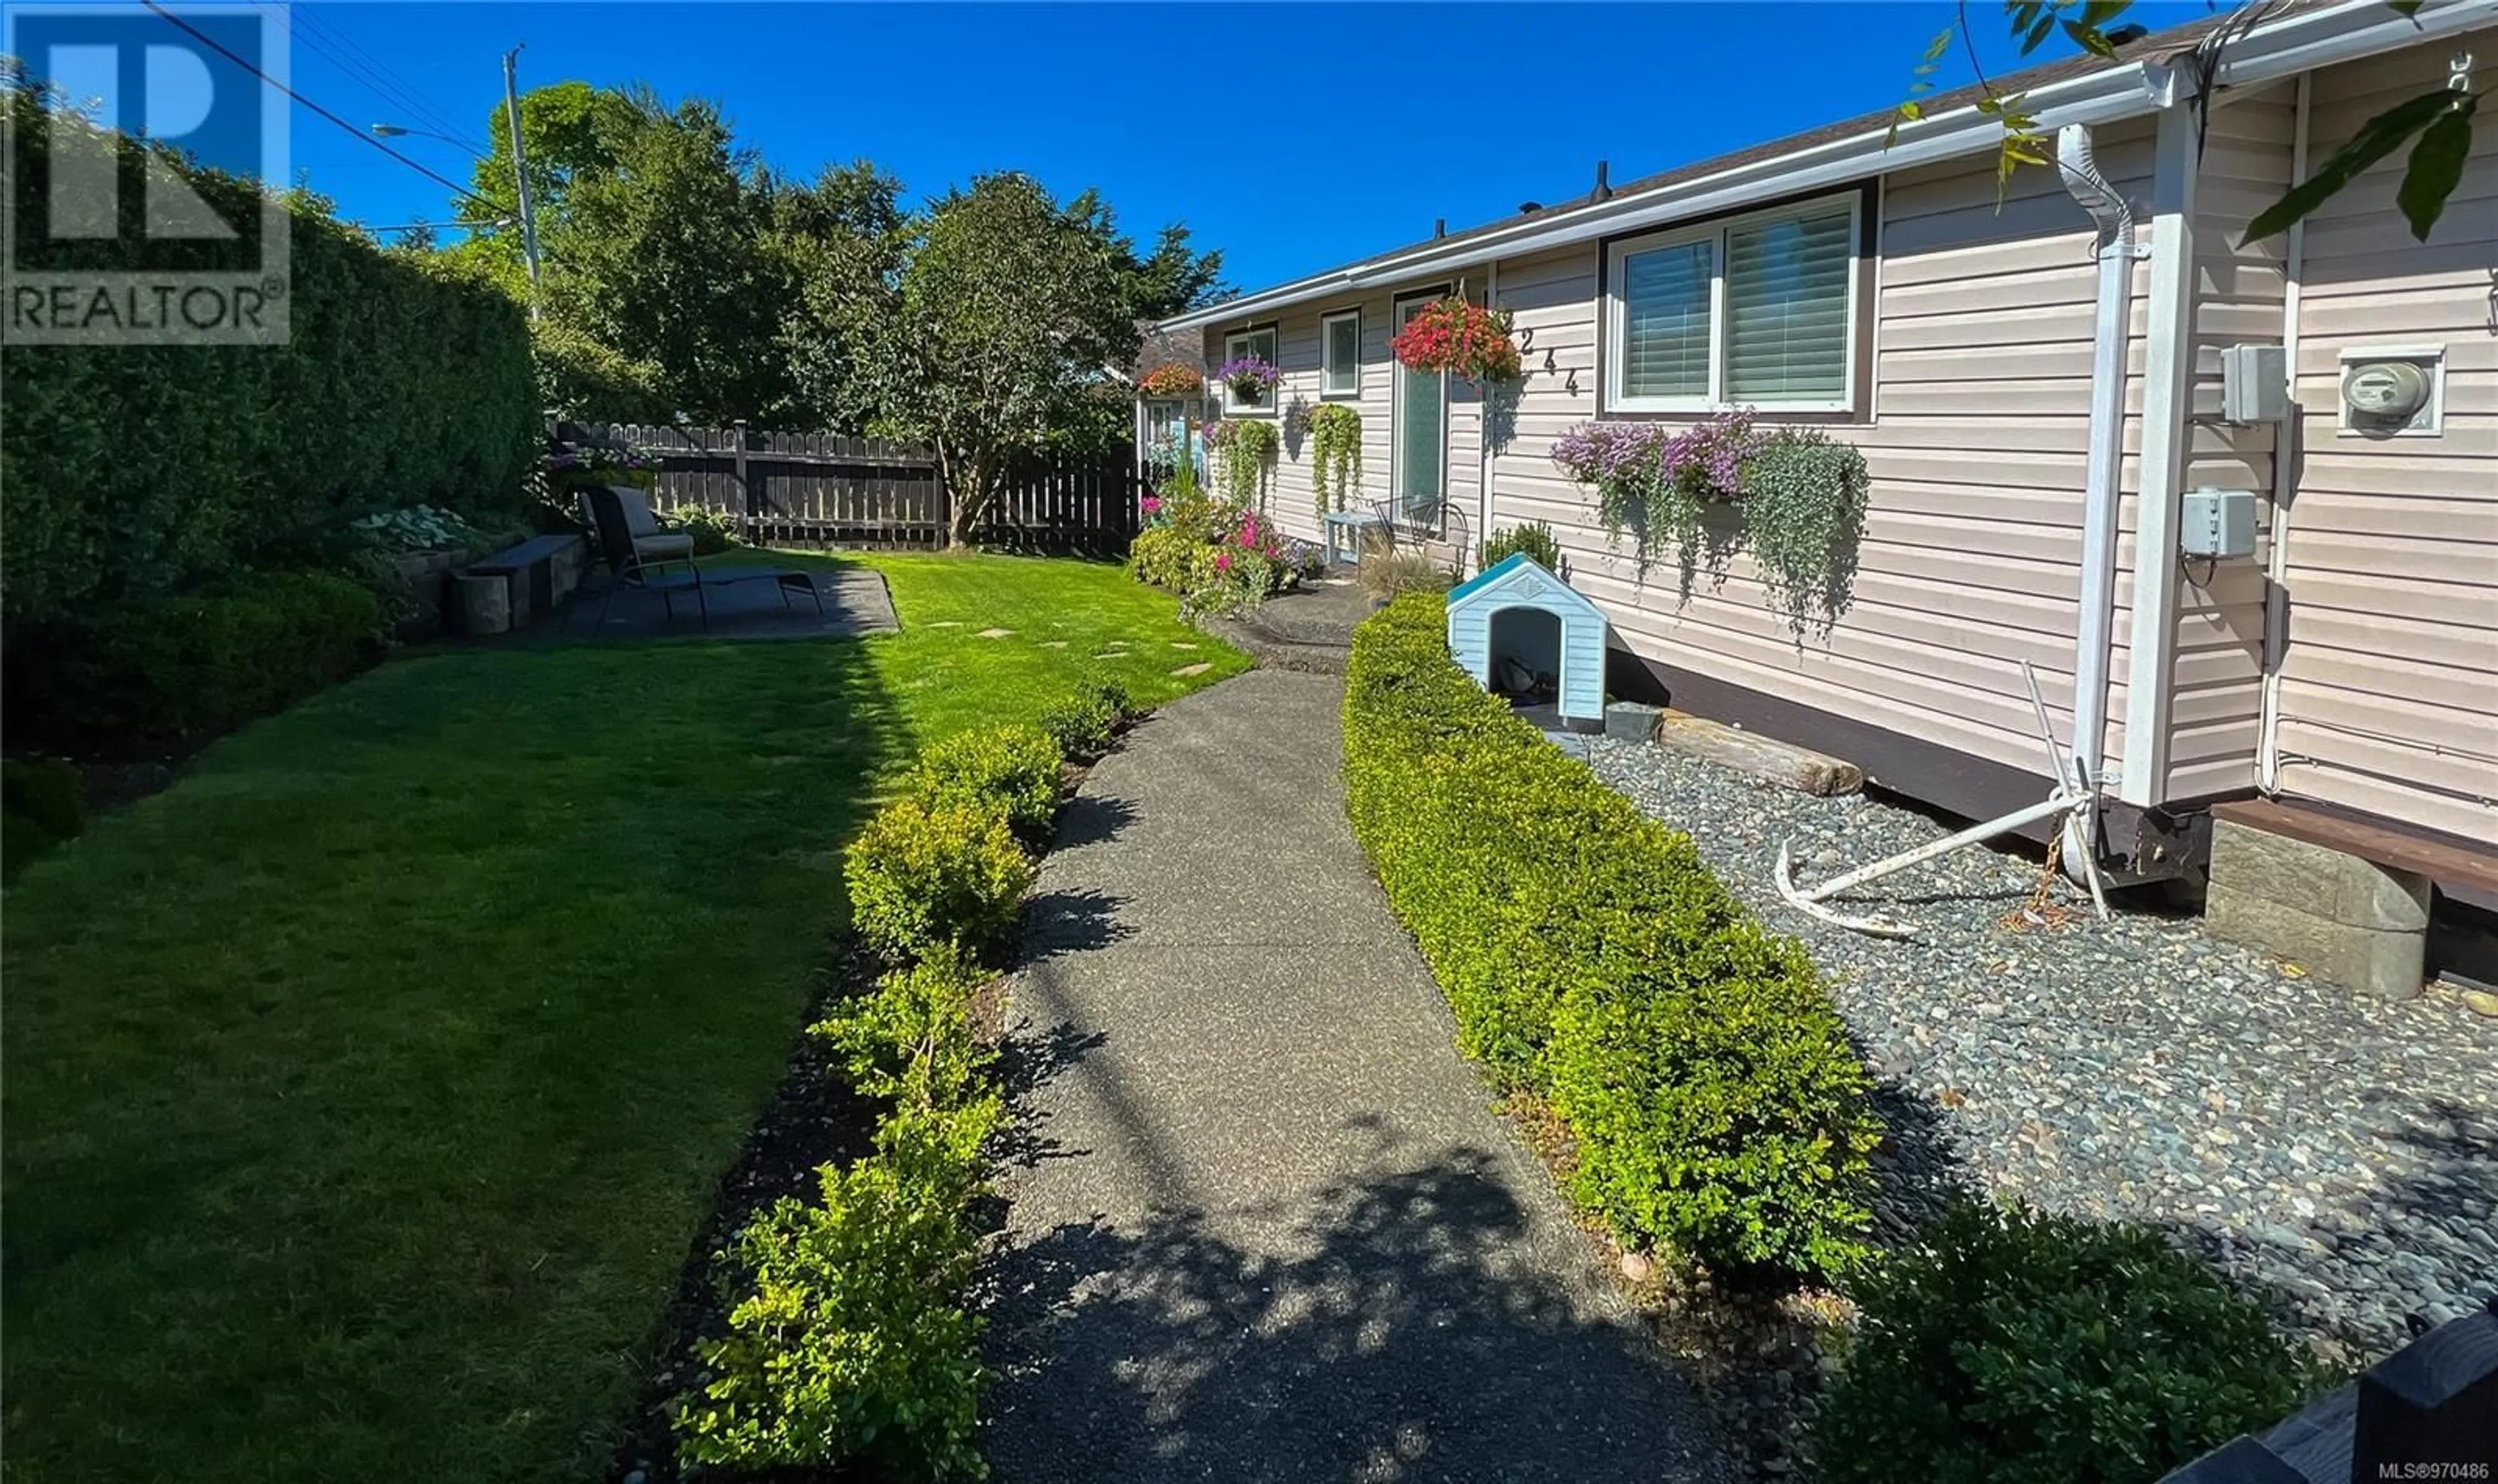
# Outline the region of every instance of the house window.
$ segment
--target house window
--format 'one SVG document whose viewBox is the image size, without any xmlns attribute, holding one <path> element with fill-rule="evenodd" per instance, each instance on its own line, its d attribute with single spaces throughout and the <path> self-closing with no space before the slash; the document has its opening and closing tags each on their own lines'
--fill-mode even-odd
<svg viewBox="0 0 2498 1484">
<path fill-rule="evenodd" d="M 1799 412 L 1847 412 L 1855 405 L 1860 192 L 1613 243 L 1607 261 L 1605 410 L 1616 412 L 1703 413 L 1737 405 Z"/>
<path fill-rule="evenodd" d="M 1361 378 L 1360 342 L 1360 312 L 1356 309 L 1325 316 L 1322 320 L 1322 348 L 1323 360 L 1322 397 L 1327 398 L 1359 397 Z"/>
<path fill-rule="evenodd" d="M 1276 329 L 1271 327 L 1226 334 L 1224 358 L 1226 363 L 1253 355 L 1270 365 L 1279 365 Z M 1265 414 L 1273 412 L 1277 398 L 1274 389 L 1254 396 L 1243 396 L 1227 387 L 1224 394 L 1228 410 L 1235 414 Z"/>
</svg>

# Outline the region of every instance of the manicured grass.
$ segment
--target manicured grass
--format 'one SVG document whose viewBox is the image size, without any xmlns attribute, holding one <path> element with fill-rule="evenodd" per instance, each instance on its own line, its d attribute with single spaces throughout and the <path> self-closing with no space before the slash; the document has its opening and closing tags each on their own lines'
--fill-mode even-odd
<svg viewBox="0 0 2498 1484">
<path fill-rule="evenodd" d="M 1147 706 L 1241 669 L 1242 658 L 1177 623 L 1172 603 L 1108 565 L 993 557 L 881 556 L 906 631 L 854 641 L 442 653 L 395 663 L 225 740 L 176 788 L 110 817 L 26 874 L 6 898 L 0 1242 L 5 1242 L 5 1453 L 14 1478 L 537 1480 L 599 1472 L 711 1191 L 780 1072 L 842 903 L 836 850 L 917 742 L 980 721 L 1030 717 L 1083 673 L 1115 675 Z M 1128 658 L 1093 659 L 1110 639 L 1128 640 Z"/>
</svg>

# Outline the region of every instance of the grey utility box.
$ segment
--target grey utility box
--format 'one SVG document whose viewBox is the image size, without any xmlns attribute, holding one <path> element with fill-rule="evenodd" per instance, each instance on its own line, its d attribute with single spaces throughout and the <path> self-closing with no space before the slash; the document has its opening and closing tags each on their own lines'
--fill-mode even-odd
<svg viewBox="0 0 2498 1484">
<path fill-rule="evenodd" d="M 2223 420 L 2232 424 L 2282 423 L 2289 415 L 2289 370 L 2285 347 L 2277 344 L 2232 344 L 2222 350 L 2223 389 Z"/>
<path fill-rule="evenodd" d="M 2187 491 L 2182 498 L 2179 543 L 2182 556 L 2219 558 L 2251 557 L 2255 553 L 2257 497 L 2253 491 L 2201 487 Z"/>
</svg>

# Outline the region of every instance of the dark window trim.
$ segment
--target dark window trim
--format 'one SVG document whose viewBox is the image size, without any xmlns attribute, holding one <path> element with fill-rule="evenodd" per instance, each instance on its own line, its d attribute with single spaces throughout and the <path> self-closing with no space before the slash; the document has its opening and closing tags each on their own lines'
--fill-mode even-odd
<svg viewBox="0 0 2498 1484">
<path fill-rule="evenodd" d="M 1871 426 L 1874 402 L 1875 294 L 1881 199 L 1878 176 L 1858 182 L 1853 188 L 1859 195 L 1855 302 L 1854 393 L 1850 409 L 1840 411 L 1782 411 L 1773 407 L 1760 409 L 1760 421 L 1775 424 Z M 1610 356 L 1608 339 L 1611 263 L 1615 246 L 1620 242 L 1705 227 L 1738 217 L 1772 214 L 1779 209 L 1845 196 L 1851 188 L 1818 189 L 1678 221 L 1617 233 L 1597 238 L 1597 281 L 1594 304 L 1596 421 L 1697 424 L 1713 414 L 1691 412 L 1641 412 L 1610 410 L 1604 407 Z"/>
</svg>

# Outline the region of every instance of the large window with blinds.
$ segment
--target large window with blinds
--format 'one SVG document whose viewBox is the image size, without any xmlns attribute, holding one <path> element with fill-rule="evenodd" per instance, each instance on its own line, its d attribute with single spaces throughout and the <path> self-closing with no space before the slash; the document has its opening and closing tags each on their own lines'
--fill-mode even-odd
<svg viewBox="0 0 2498 1484">
<path fill-rule="evenodd" d="M 1608 248 L 1603 407 L 1615 412 L 1706 412 L 1737 405 L 1794 412 L 1846 412 L 1855 407 L 1859 218 L 1863 195 L 1850 194 L 1617 242 Z"/>
</svg>

